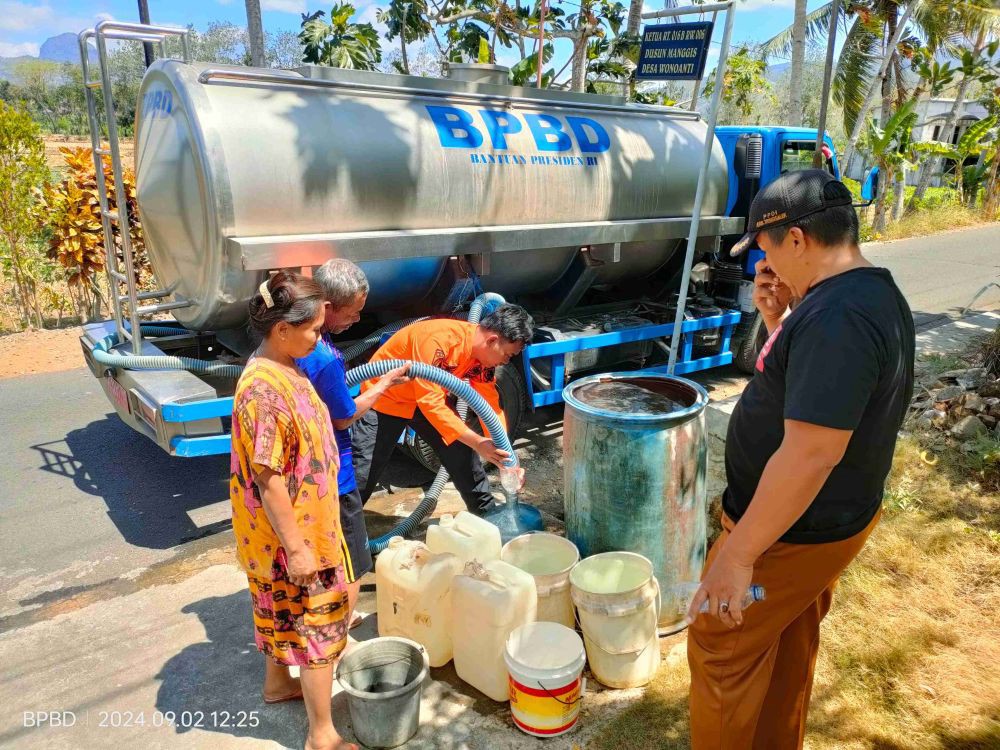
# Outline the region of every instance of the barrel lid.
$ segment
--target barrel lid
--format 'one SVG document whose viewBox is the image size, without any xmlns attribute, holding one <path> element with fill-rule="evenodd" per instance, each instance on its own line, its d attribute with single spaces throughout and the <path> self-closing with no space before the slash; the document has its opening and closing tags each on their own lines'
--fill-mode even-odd
<svg viewBox="0 0 1000 750">
<path fill-rule="evenodd" d="M 685 379 L 670 376 L 650 375 L 641 375 L 633 373 L 609 373 L 584 378 L 571 384 L 564 389 L 564 399 L 570 405 L 590 415 L 619 420 L 646 422 L 678 421 L 701 411 L 707 403 L 707 394 L 701 386 Z"/>
</svg>

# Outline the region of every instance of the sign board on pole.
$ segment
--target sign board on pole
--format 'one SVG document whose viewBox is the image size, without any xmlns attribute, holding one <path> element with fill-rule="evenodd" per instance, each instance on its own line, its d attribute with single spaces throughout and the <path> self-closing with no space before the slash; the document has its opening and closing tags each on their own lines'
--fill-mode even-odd
<svg viewBox="0 0 1000 750">
<path fill-rule="evenodd" d="M 637 80 L 699 80 L 703 75 L 714 23 L 709 21 L 646 26 L 644 30 L 636 74 Z"/>
</svg>

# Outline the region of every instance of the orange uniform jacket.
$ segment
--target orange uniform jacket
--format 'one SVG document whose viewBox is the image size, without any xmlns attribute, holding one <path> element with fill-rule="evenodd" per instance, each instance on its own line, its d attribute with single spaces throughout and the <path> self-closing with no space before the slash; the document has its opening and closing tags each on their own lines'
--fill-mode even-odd
<svg viewBox="0 0 1000 750">
<path fill-rule="evenodd" d="M 484 397 L 506 426 L 495 383 L 495 369 L 485 368 L 472 356 L 472 346 L 476 325 L 464 321 L 448 319 L 434 319 L 411 324 L 393 335 L 371 358 L 372 362 L 392 359 L 409 360 L 430 364 L 446 371 L 460 379 L 468 380 L 473 388 Z M 464 432 L 465 426 L 454 411 L 446 404 L 446 391 L 439 386 L 418 378 L 390 389 L 375 402 L 374 409 L 381 413 L 407 419 L 412 418 L 418 406 L 431 424 L 439 433 L 445 444 L 451 444 Z M 367 389 L 369 382 L 361 387 Z"/>
</svg>

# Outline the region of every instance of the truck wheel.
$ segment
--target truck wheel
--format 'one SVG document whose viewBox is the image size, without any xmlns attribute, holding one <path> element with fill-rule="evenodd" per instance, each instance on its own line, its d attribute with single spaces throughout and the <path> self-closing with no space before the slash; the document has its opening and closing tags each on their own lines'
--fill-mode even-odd
<svg viewBox="0 0 1000 750">
<path fill-rule="evenodd" d="M 734 362 L 739 370 L 745 374 L 754 375 L 757 357 L 767 340 L 768 333 L 759 312 L 755 312 L 753 320 L 746 334 L 738 343 L 734 358 Z"/>
<path fill-rule="evenodd" d="M 508 427 L 509 437 L 513 443 L 527 408 L 527 394 L 523 375 L 518 362 L 502 366 L 496 370 L 496 382 L 500 402 Z M 406 450 L 423 466 L 433 472 L 437 472 L 441 465 L 438 457 L 434 450 L 417 435 L 412 445 L 405 445 Z M 478 417 L 470 410 L 467 422 L 476 432 L 482 432 Z"/>
</svg>

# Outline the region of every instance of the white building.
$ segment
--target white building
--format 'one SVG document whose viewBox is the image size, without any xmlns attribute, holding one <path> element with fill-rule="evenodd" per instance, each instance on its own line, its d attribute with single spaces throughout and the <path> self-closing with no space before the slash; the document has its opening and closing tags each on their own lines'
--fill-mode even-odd
<svg viewBox="0 0 1000 750">
<path fill-rule="evenodd" d="M 952 98 L 923 99 L 916 108 L 917 122 L 912 131 L 912 137 L 915 142 L 941 140 L 944 127 L 955 102 Z M 962 111 L 951 139 L 951 143 L 957 143 L 968 127 L 972 124 L 986 117 L 988 113 L 981 103 L 967 100 L 963 104 Z M 854 179 L 862 180 L 867 164 L 860 159 L 853 159 L 848 176 Z M 907 171 L 907 184 L 916 185 L 919 179 L 919 170 Z M 939 186 L 943 183 L 941 177 L 936 175 L 930 185 Z M 871 115 L 877 124 L 881 116 L 877 108 Z M 951 171 L 952 165 L 948 162 L 944 167 Z"/>
</svg>

